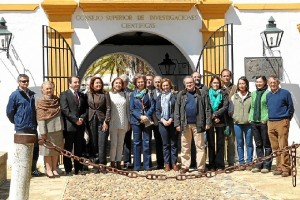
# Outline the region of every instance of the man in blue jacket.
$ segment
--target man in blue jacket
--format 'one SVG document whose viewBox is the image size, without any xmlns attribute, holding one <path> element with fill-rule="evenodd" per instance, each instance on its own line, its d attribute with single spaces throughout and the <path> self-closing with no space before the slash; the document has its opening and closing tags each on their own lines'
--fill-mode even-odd
<svg viewBox="0 0 300 200">
<path fill-rule="evenodd" d="M 6 110 L 7 116 L 11 123 L 15 124 L 15 129 L 16 133 L 35 134 L 37 135 L 37 127 L 36 114 L 34 92 L 28 89 L 29 83 L 29 77 L 25 74 L 19 74 L 18 79 L 18 83 L 19 85 L 17 89 L 10 95 Z M 37 176 L 41 175 L 36 166 L 39 154 L 39 146 L 37 140 L 34 145 L 32 164 L 32 176 Z"/>
</svg>

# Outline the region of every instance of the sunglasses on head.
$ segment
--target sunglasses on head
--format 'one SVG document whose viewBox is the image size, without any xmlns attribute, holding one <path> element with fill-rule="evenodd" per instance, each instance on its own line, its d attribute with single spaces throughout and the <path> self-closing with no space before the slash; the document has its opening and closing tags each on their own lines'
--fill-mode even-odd
<svg viewBox="0 0 300 200">
<path fill-rule="evenodd" d="M 22 80 L 19 82 L 25 83 L 29 83 L 29 80 Z"/>
</svg>

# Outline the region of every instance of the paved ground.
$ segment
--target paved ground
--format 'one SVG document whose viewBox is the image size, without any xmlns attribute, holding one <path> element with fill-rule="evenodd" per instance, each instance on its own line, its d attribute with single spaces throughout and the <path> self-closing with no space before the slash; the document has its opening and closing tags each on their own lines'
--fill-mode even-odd
<svg viewBox="0 0 300 200">
<path fill-rule="evenodd" d="M 61 178 L 50 179 L 46 177 L 31 178 L 30 193 L 30 199 L 46 200 L 69 199 L 248 199 L 270 199 L 274 200 L 289 199 L 300 199 L 300 186 L 299 177 L 297 178 L 298 186 L 294 188 L 292 185 L 292 177 L 283 178 L 279 176 L 274 176 L 270 173 L 268 174 L 254 173 L 247 171 L 242 171 L 229 174 L 220 174 L 212 178 L 205 178 L 182 181 L 171 180 L 159 181 L 148 180 L 144 178 L 131 179 L 123 176 L 111 174 L 89 174 L 86 176 L 75 176 L 69 177 L 61 176 Z M 9 181 L 0 187 L 0 199 L 7 199 L 9 192 Z M 176 175 L 173 171 L 166 173 L 161 170 L 150 172 L 171 175 Z M 10 180 L 10 170 L 8 170 L 8 177 Z"/>
</svg>

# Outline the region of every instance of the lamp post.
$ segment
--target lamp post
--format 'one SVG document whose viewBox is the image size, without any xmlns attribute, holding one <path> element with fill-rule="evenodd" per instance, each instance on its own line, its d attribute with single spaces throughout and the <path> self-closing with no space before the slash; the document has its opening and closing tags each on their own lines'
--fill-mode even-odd
<svg viewBox="0 0 300 200">
<path fill-rule="evenodd" d="M 284 31 L 276 27 L 275 21 L 272 15 L 268 21 L 268 24 L 266 25 L 266 29 L 260 33 L 261 37 L 263 41 L 263 56 L 267 56 L 265 54 L 265 50 L 266 48 L 270 49 L 275 47 L 279 47 L 281 42 L 281 41 Z"/>
<path fill-rule="evenodd" d="M 175 70 L 176 66 L 176 64 L 169 58 L 169 54 L 167 53 L 166 52 L 165 57 L 162 62 L 158 64 L 159 68 L 160 71 L 162 75 L 174 75 Z"/>
<path fill-rule="evenodd" d="M 4 18 L 2 17 L 0 21 L 0 50 L 6 51 L 7 53 L 7 58 L 9 58 L 9 48 L 12 36 L 12 33 L 11 32 L 7 30 L 6 22 Z"/>
</svg>

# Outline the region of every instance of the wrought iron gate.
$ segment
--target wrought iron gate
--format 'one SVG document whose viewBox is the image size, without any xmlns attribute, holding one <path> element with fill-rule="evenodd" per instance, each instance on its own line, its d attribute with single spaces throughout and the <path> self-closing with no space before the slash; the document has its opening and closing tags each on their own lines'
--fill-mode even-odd
<svg viewBox="0 0 300 200">
<path fill-rule="evenodd" d="M 78 69 L 77 64 L 72 51 L 69 45 L 63 36 L 57 31 L 49 26 L 43 25 L 42 28 L 43 58 L 43 80 L 50 80 L 54 82 L 56 87 L 55 88 L 55 93 L 58 94 L 64 90 L 68 89 L 68 85 L 67 78 L 72 75 L 78 75 Z"/>
<path fill-rule="evenodd" d="M 196 67 L 196 71 L 200 72 L 203 76 L 202 80 L 204 84 L 209 85 L 210 78 L 214 75 L 219 75 L 223 69 L 228 69 L 233 72 L 234 67 L 233 54 L 233 24 L 226 24 L 215 31 L 209 38 L 206 42 L 202 50 Z M 201 60 L 202 58 L 202 66 L 200 66 Z M 200 71 L 202 67 L 202 72 Z"/>
</svg>

